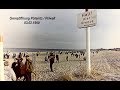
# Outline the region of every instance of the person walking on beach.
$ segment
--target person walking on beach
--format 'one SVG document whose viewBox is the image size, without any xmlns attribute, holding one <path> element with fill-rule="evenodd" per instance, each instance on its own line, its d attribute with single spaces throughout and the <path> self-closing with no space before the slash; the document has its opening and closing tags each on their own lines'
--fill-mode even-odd
<svg viewBox="0 0 120 90">
<path fill-rule="evenodd" d="M 50 62 L 50 66 L 51 72 L 53 72 L 53 68 L 52 68 L 54 61 L 55 55 L 54 57 L 53 53 L 50 53 L 50 57 L 49 58 Z"/>
<path fill-rule="evenodd" d="M 25 57 L 26 56 L 24 52 L 23 57 Z"/>
<path fill-rule="evenodd" d="M 75 54 L 75 57 L 78 58 L 78 54 Z"/>
<path fill-rule="evenodd" d="M 7 61 L 5 61 L 4 64 L 4 71 L 5 81 L 16 81 L 16 75 L 12 68 L 9 66 L 9 62 Z"/>
<path fill-rule="evenodd" d="M 14 52 L 12 58 L 14 59 L 16 56 L 16 54 Z"/>
<path fill-rule="evenodd" d="M 26 73 L 27 71 L 26 76 L 26 81 L 31 81 L 31 74 L 33 71 L 33 65 L 32 60 L 28 57 L 30 56 L 26 55 L 26 64 L 25 62 L 26 68 Z"/>
<path fill-rule="evenodd" d="M 19 78 L 22 76 L 21 73 L 21 68 L 22 68 L 21 64 L 23 60 L 22 55 L 20 52 L 17 58 L 15 58 L 15 62 L 13 62 L 12 67 L 16 75 L 17 81 L 18 79 Z"/>
<path fill-rule="evenodd" d="M 19 53 L 18 57 L 15 59 L 19 61 L 17 62 L 22 62 L 23 58 L 22 59 L 22 55 L 23 54 Z"/>
<path fill-rule="evenodd" d="M 16 75 L 16 79 L 18 75 L 17 76 L 18 72 L 20 72 L 17 67 L 18 67 L 18 60 L 15 59 L 13 63 L 12 64 L 11 68 L 12 68 Z"/>
<path fill-rule="evenodd" d="M 66 56 L 66 60 L 68 61 L 68 56 Z"/>
<path fill-rule="evenodd" d="M 49 61 L 48 60 L 46 55 L 45 58 L 45 62 Z"/>
<path fill-rule="evenodd" d="M 56 59 L 59 63 L 59 56 L 60 55 L 56 54 Z"/>
<path fill-rule="evenodd" d="M 39 55 L 37 51 L 36 56 L 38 56 Z"/>
</svg>

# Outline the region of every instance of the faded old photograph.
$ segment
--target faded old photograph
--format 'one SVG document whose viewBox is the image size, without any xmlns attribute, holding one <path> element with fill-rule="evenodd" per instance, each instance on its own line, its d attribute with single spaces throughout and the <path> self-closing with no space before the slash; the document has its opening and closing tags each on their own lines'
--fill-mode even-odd
<svg viewBox="0 0 120 90">
<path fill-rule="evenodd" d="M 0 81 L 120 81 L 120 24 L 120 9 L 0 9 L 0 67 Z"/>
</svg>

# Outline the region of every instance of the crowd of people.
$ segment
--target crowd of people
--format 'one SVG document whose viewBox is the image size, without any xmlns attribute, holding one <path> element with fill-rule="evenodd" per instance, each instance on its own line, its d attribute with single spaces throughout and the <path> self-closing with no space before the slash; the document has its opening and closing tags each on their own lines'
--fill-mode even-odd
<svg viewBox="0 0 120 90">
<path fill-rule="evenodd" d="M 21 81 L 19 80 L 24 81 L 31 81 L 31 73 L 33 72 L 33 68 L 32 61 L 29 57 L 29 55 L 24 55 L 26 54 L 19 53 L 18 57 L 16 58 L 15 59 L 15 54 L 13 54 L 14 58 L 13 56 L 14 60 L 14 63 L 13 61 L 12 66 L 9 65 L 9 61 L 5 60 L 4 63 L 4 71 L 5 81 Z M 23 56 L 25 59 L 25 63 L 23 63 Z"/>
<path fill-rule="evenodd" d="M 14 62 L 13 62 L 11 67 L 10 68 L 9 62 L 5 60 L 4 64 L 5 68 L 4 67 L 5 73 L 4 73 L 5 75 L 5 80 L 8 81 L 21 81 L 19 80 L 26 81 L 31 81 L 31 73 L 34 73 L 33 70 L 34 69 L 32 61 L 29 57 L 30 56 L 26 53 L 21 53 L 21 51 L 18 55 L 18 57 L 14 52 L 12 56 L 12 57 L 14 60 Z M 64 52 L 58 52 L 60 53 L 56 54 L 53 52 L 48 53 L 48 51 L 45 57 L 45 62 L 49 62 L 50 70 L 52 72 L 54 72 L 53 67 L 53 65 L 55 61 L 59 63 L 59 55 L 60 55 Z M 71 52 L 71 57 L 81 58 L 79 57 L 82 55 L 84 56 L 85 53 L 84 52 L 78 53 L 80 54 L 76 53 Z M 9 59 L 10 55 L 11 54 L 6 53 L 5 55 L 4 53 L 4 59 Z M 69 61 L 69 57 L 68 52 L 65 52 L 66 56 L 66 61 Z M 36 55 L 38 57 L 40 54 L 37 52 L 37 53 L 33 55 Z M 25 63 L 22 62 L 24 61 L 25 59 Z M 24 60 L 22 59 L 24 58 Z"/>
</svg>

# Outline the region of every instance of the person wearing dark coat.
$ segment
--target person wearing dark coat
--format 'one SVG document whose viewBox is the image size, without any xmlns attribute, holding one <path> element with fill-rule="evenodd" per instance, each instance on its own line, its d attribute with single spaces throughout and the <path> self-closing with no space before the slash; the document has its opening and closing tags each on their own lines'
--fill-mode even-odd
<svg viewBox="0 0 120 90">
<path fill-rule="evenodd" d="M 17 76 L 18 76 L 17 73 L 18 75 L 17 71 L 18 71 L 16 67 L 17 67 L 18 63 L 17 65 L 17 60 L 15 60 L 12 64 L 11 68 L 12 68 L 16 75 Z"/>
<path fill-rule="evenodd" d="M 33 71 L 32 72 L 33 68 L 32 61 L 29 57 L 29 55 L 26 55 L 26 62 L 25 62 L 27 74 L 26 72 L 26 81 L 31 81 L 32 77 L 31 79 L 31 74 Z"/>
<path fill-rule="evenodd" d="M 26 56 L 24 52 L 23 57 L 25 57 Z"/>
<path fill-rule="evenodd" d="M 51 72 L 53 72 L 53 68 L 52 68 L 54 61 L 55 57 L 52 52 L 51 54 L 50 52 L 50 57 L 49 58 L 50 62 L 50 66 Z"/>
<path fill-rule="evenodd" d="M 66 60 L 68 61 L 68 56 L 66 56 Z"/>
<path fill-rule="evenodd" d="M 57 53 L 56 58 L 56 59 L 59 63 L 59 55 Z"/>
</svg>

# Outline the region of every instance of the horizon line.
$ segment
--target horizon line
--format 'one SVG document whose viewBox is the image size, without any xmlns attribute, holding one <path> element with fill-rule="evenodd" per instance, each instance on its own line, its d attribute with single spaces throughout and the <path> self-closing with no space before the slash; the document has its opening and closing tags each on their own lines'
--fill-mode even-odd
<svg viewBox="0 0 120 90">
<path fill-rule="evenodd" d="M 61 49 L 59 48 L 2 48 L 5 49 Z M 90 48 L 93 49 L 120 49 L 120 48 Z M 82 49 L 78 49 L 70 48 L 67 50 L 80 50 Z M 60 48 L 63 49 L 68 49 L 66 48 Z M 86 49 L 86 48 L 85 47 L 85 49 Z"/>
</svg>

